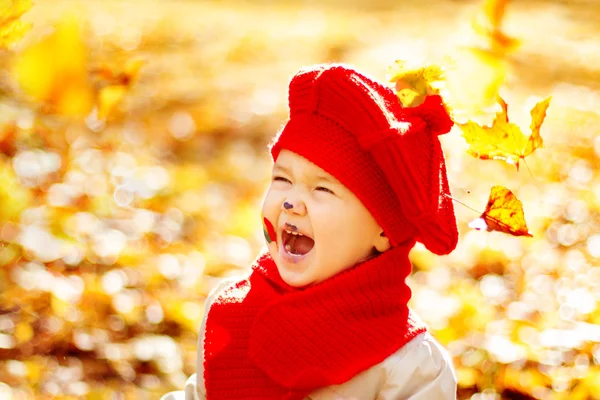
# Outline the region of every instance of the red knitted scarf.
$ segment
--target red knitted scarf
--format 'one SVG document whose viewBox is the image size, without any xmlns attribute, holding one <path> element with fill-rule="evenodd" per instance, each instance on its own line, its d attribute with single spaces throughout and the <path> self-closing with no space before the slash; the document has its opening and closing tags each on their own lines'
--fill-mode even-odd
<svg viewBox="0 0 600 400">
<path fill-rule="evenodd" d="M 427 328 L 410 313 L 407 304 L 412 292 L 404 281 L 411 269 L 408 255 L 411 245 L 397 247 L 341 273 L 319 284 L 299 289 L 290 287 L 282 281 L 274 262 L 268 253 L 261 255 L 254 263 L 250 277 L 231 285 L 218 296 L 210 308 L 206 323 L 204 347 L 204 378 L 208 399 L 302 399 L 315 389 L 345 382 L 358 373 L 384 360 L 421 332 Z"/>
</svg>

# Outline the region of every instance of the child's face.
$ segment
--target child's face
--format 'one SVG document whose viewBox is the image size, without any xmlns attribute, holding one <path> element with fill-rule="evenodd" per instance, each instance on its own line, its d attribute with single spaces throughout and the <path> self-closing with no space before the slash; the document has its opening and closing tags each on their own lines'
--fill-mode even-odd
<svg viewBox="0 0 600 400">
<path fill-rule="evenodd" d="M 374 248 L 381 252 L 389 249 L 389 240 L 381 235 L 382 230 L 370 213 L 355 195 L 331 175 L 304 158 L 288 150 L 282 150 L 273 168 L 272 181 L 263 203 L 262 216 L 272 223 L 277 238 L 267 246 L 284 281 L 291 286 L 300 287 L 321 282 L 366 259 L 372 254 Z M 295 235 L 289 233 L 295 230 L 305 236 Z"/>
</svg>

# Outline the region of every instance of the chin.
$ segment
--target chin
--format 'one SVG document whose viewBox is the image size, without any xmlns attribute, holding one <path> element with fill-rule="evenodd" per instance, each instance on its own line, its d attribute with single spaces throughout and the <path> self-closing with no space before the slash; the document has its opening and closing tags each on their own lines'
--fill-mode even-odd
<svg viewBox="0 0 600 400">
<path fill-rule="evenodd" d="M 278 269 L 281 277 L 284 282 L 288 285 L 292 287 L 299 288 L 310 285 L 312 283 L 307 281 L 306 277 L 299 276 L 295 276 L 295 274 L 285 270 L 279 267 L 278 264 Z"/>
<path fill-rule="evenodd" d="M 282 256 L 280 246 L 269 246 L 269 252 L 277 267 L 280 276 L 286 284 L 292 287 L 299 288 L 311 285 L 313 282 L 307 274 L 307 272 L 310 268 L 310 263 L 298 263 L 298 264 L 287 262 Z"/>
<path fill-rule="evenodd" d="M 293 272 L 283 267 L 276 261 L 277 268 L 282 279 L 286 284 L 292 287 L 297 288 L 301 288 L 309 286 L 315 283 L 302 273 Z"/>
<path fill-rule="evenodd" d="M 285 283 L 291 287 L 300 289 L 308 286 L 311 284 L 307 284 L 299 282 L 293 281 L 289 281 L 285 279 L 283 279 Z"/>
</svg>

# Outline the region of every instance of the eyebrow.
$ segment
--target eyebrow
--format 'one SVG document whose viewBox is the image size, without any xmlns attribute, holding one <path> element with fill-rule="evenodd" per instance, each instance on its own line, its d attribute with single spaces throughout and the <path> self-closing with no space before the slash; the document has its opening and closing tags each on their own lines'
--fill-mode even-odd
<svg viewBox="0 0 600 400">
<path fill-rule="evenodd" d="M 333 184 L 339 184 L 339 182 L 333 178 L 329 176 L 326 176 L 321 174 L 317 174 L 315 175 L 318 180 L 327 182 Z"/>
<path fill-rule="evenodd" d="M 316 173 L 315 176 L 316 180 L 327 182 L 333 184 L 338 185 L 341 183 L 334 178 L 320 173 Z M 287 167 L 275 164 L 273 167 L 273 172 L 280 171 L 289 175 L 291 175 L 291 170 Z"/>
<path fill-rule="evenodd" d="M 273 172 L 275 172 L 277 170 L 284 172 L 284 173 L 291 174 L 289 169 L 283 166 L 276 164 L 273 167 Z"/>
</svg>

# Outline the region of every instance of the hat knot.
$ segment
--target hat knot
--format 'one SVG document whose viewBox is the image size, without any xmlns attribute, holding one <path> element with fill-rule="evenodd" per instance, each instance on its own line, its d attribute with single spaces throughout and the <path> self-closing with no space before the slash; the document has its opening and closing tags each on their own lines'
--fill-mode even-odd
<svg viewBox="0 0 600 400">
<path fill-rule="evenodd" d="M 416 107 L 403 109 L 404 114 L 410 119 L 418 118 L 424 121 L 429 132 L 438 136 L 449 132 L 453 125 L 453 122 L 444 105 L 441 96 L 437 95 L 431 95 L 426 97 L 424 102 L 420 105 Z"/>
</svg>

